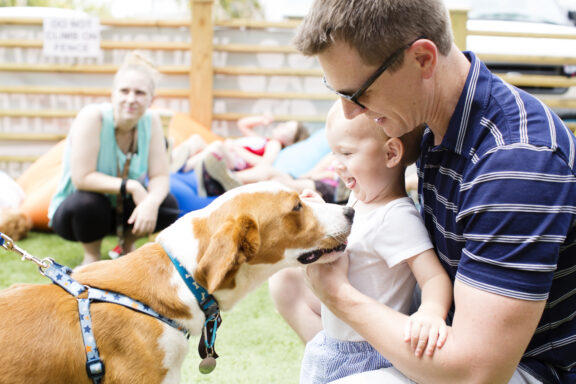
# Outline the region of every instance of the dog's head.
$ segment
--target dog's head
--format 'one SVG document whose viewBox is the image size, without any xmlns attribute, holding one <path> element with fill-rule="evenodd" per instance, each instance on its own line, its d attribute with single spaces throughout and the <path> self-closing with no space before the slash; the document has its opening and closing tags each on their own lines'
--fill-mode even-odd
<svg viewBox="0 0 576 384">
<path fill-rule="evenodd" d="M 318 262 L 329 261 L 324 255 L 343 250 L 351 228 L 354 212 L 351 208 L 330 204 L 302 200 L 298 194 L 277 183 L 265 182 L 244 186 L 225 193 L 205 209 L 189 213 L 161 233 L 157 240 L 180 259 L 189 271 L 193 271 L 193 277 L 211 293 L 218 290 L 240 288 L 252 288 L 281 268 Z"/>
<path fill-rule="evenodd" d="M 0 231 L 10 237 L 14 240 L 17 241 L 27 236 L 28 232 L 32 227 L 32 221 L 28 216 L 21 211 L 15 208 L 2 207 L 0 210 Z"/>
</svg>

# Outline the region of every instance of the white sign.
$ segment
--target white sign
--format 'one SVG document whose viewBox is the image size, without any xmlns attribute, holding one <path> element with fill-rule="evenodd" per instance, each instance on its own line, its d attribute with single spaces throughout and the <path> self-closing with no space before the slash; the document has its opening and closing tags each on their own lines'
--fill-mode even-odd
<svg viewBox="0 0 576 384">
<path fill-rule="evenodd" d="M 74 57 L 78 58 L 97 57 L 100 55 L 100 24 L 98 18 L 87 17 L 85 18 L 45 18 L 43 24 L 44 41 L 43 42 L 43 55 L 51 57 Z"/>
</svg>

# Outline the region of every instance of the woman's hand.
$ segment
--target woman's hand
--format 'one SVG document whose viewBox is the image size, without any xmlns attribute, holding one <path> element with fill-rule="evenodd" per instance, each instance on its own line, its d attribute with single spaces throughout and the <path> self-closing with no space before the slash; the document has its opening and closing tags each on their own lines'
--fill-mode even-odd
<svg viewBox="0 0 576 384">
<path fill-rule="evenodd" d="M 136 206 L 128 220 L 128 224 L 133 225 L 132 231 L 135 236 L 144 236 L 153 232 L 156 226 L 159 204 L 154 201 L 143 185 L 136 180 L 128 180 L 127 189 L 131 194 L 134 202 Z"/>
</svg>

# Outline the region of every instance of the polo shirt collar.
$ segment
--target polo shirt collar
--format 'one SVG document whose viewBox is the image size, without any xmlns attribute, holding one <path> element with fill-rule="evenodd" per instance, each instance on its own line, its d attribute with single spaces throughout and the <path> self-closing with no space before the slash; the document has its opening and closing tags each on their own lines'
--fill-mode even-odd
<svg viewBox="0 0 576 384">
<path fill-rule="evenodd" d="M 480 120 L 488 104 L 490 93 L 492 75 L 485 65 L 478 59 L 474 53 L 466 51 L 464 53 L 471 63 L 470 70 L 464 87 L 454 112 L 450 120 L 449 125 L 440 147 L 450 150 L 460 155 L 467 157 L 471 157 L 471 150 L 473 146 L 475 136 L 479 134 L 478 129 L 474 133 L 473 128 L 479 126 Z"/>
</svg>

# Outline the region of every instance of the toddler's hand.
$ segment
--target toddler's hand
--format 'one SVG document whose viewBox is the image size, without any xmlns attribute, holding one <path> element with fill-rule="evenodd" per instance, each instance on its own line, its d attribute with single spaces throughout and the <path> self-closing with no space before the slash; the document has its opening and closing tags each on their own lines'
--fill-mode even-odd
<svg viewBox="0 0 576 384">
<path fill-rule="evenodd" d="M 445 320 L 435 315 L 427 314 L 422 311 L 418 311 L 410 317 L 405 329 L 404 336 L 404 341 L 410 343 L 415 355 L 419 358 L 425 352 L 427 356 L 432 356 L 436 348 L 441 348 L 445 343 L 447 336 L 447 328 Z"/>
</svg>

